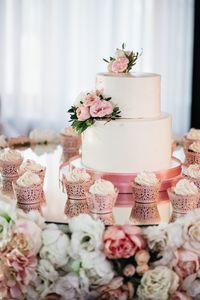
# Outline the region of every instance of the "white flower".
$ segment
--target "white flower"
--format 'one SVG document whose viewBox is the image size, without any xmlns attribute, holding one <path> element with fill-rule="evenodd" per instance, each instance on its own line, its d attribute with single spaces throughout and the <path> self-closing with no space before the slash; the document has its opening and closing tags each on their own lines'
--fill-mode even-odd
<svg viewBox="0 0 200 300">
<path fill-rule="evenodd" d="M 34 210 L 29 211 L 31 212 L 25 213 L 23 210 L 19 209 L 18 209 L 17 213 L 17 217 L 20 219 L 30 220 L 40 227 L 42 229 L 44 229 L 46 227 L 45 220 L 38 211 Z"/>
<path fill-rule="evenodd" d="M 68 261 L 69 257 L 68 252 L 69 254 L 69 240 L 68 236 L 64 234 L 61 230 L 59 230 L 58 226 L 54 224 L 49 224 L 46 229 L 42 232 L 43 245 L 40 251 L 40 256 L 45 259 L 49 260 L 54 266 L 59 267 L 64 266 Z"/>
<path fill-rule="evenodd" d="M 3 196 L 1 194 L 0 205 L 0 216 L 4 216 L 7 217 L 13 221 L 16 220 L 16 210 L 17 212 L 16 206 L 16 202 L 12 199 L 11 201 L 9 197 Z"/>
<path fill-rule="evenodd" d="M 44 278 L 41 278 L 39 275 L 28 285 L 27 290 L 27 296 L 26 294 L 27 300 L 37 300 L 42 298 L 43 297 L 44 297 L 53 291 L 54 283 L 53 283 L 48 280 Z"/>
<path fill-rule="evenodd" d="M 114 272 L 113 271 L 112 266 L 103 253 L 99 251 L 95 251 L 97 252 L 81 252 L 82 266 L 82 274 L 80 271 L 80 276 L 82 277 L 84 273 L 85 273 L 88 278 L 91 285 L 104 285 L 109 283 L 114 276 Z"/>
<path fill-rule="evenodd" d="M 121 57 L 125 57 L 125 51 L 120 49 L 116 49 L 115 56 L 116 60 L 117 59 Z"/>
<path fill-rule="evenodd" d="M 49 261 L 44 259 L 41 259 L 39 262 L 37 269 L 39 274 L 41 277 L 50 281 L 53 282 L 58 279 L 58 272 L 57 272 Z"/>
<path fill-rule="evenodd" d="M 11 225 L 5 218 L 0 216 L 0 251 L 1 251 L 5 248 L 7 244 L 11 239 L 12 234 L 11 229 Z"/>
<path fill-rule="evenodd" d="M 85 294 L 84 290 L 81 290 L 80 279 L 77 275 L 73 273 L 70 273 L 65 276 L 60 278 L 55 285 L 53 292 L 54 292 L 59 295 L 62 296 L 61 300 L 66 300 L 85 299 L 84 294 Z"/>
<path fill-rule="evenodd" d="M 90 216 L 86 214 L 80 214 L 80 215 L 69 220 L 69 228 L 72 233 L 71 240 L 71 255 L 74 256 L 78 256 L 81 251 L 84 250 L 89 252 L 92 251 L 102 249 L 103 245 L 103 237 L 104 227 L 103 223 L 99 220 L 95 220 Z"/>
<path fill-rule="evenodd" d="M 137 292 L 139 299 L 144 300 L 160 300 L 160 299 L 164 300 L 168 300 L 170 295 L 171 294 L 172 294 L 176 291 L 178 287 L 178 283 L 179 279 L 176 273 L 164 266 L 159 266 L 154 269 L 147 272 L 146 271 L 141 280 L 141 282 Z"/>
</svg>

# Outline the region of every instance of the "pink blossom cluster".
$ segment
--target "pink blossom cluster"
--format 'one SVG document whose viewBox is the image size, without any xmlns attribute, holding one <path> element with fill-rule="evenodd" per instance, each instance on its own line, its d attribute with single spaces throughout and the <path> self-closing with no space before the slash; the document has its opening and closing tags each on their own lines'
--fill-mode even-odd
<svg viewBox="0 0 200 300">
<path fill-rule="evenodd" d="M 110 116 L 112 114 L 114 107 L 113 103 L 109 101 L 102 99 L 103 98 L 100 91 L 96 90 L 96 91 L 88 93 L 84 95 L 81 101 L 81 104 L 77 107 L 76 112 L 77 117 L 79 121 L 84 121 L 92 117 L 93 118 L 102 118 L 106 116 Z"/>
</svg>

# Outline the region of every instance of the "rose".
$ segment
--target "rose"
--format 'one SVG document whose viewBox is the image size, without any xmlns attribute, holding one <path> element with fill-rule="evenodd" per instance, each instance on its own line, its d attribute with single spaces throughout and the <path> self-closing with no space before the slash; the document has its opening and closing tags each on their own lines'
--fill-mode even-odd
<svg viewBox="0 0 200 300">
<path fill-rule="evenodd" d="M 103 237 L 104 227 L 103 223 L 99 220 L 95 220 L 89 215 L 85 214 L 81 214 L 78 216 L 70 219 L 69 222 L 69 228 L 72 234 L 71 237 L 71 241 L 70 248 L 71 256 L 74 257 L 79 256 L 80 252 L 84 250 L 85 251 L 89 252 L 99 250 L 103 248 Z"/>
<path fill-rule="evenodd" d="M 112 72 L 117 73 L 121 73 L 125 72 L 128 66 L 129 62 L 128 58 L 124 57 L 121 57 L 117 58 L 117 59 L 113 61 L 112 66 Z"/>
<path fill-rule="evenodd" d="M 95 101 L 99 101 L 100 99 L 99 95 L 98 97 L 96 93 L 97 92 L 92 92 L 94 93 L 89 93 L 83 97 L 83 105 L 86 107 L 90 107 Z"/>
<path fill-rule="evenodd" d="M 154 269 L 146 272 L 145 272 L 142 278 L 139 286 L 137 292 L 139 299 L 148 300 L 160 300 L 160 299 L 164 300 L 168 300 L 170 295 L 174 293 L 176 290 L 178 286 L 178 282 L 179 280 L 177 274 L 166 267 L 164 266 L 159 266 Z"/>
<path fill-rule="evenodd" d="M 178 291 L 176 291 L 172 296 L 170 299 L 171 300 L 192 300 L 192 298 L 186 294 Z"/>
<path fill-rule="evenodd" d="M 11 228 L 11 223 L 8 222 L 5 218 L 0 216 L 0 251 L 1 251 L 5 248 L 7 244 L 10 240 L 12 235 Z"/>
<path fill-rule="evenodd" d="M 137 251 L 144 248 L 145 244 L 145 242 L 141 235 L 141 231 L 139 227 L 130 225 L 126 225 L 122 226 L 121 225 L 117 225 L 115 226 L 111 226 L 105 231 L 104 236 L 104 251 L 107 257 L 108 257 L 112 259 L 127 258 L 134 255 Z"/>
<path fill-rule="evenodd" d="M 134 293 L 134 288 L 132 283 L 130 282 L 129 282 L 126 284 L 123 283 L 123 277 L 121 281 L 117 278 L 119 277 L 115 278 L 106 286 L 103 286 L 96 290 L 98 291 L 99 295 L 98 299 L 104 300 L 102 299 L 108 300 L 106 299 L 119 300 L 124 300 L 133 299 Z M 113 285 L 112 281 L 115 281 L 115 279 L 120 282 L 119 283 L 118 285 Z M 120 277 L 118 278 L 120 279 Z"/>
<path fill-rule="evenodd" d="M 58 227 L 56 224 L 51 224 L 47 226 L 47 228 L 43 231 L 42 235 L 43 245 L 40 251 L 40 256 L 45 259 L 50 261 L 51 262 L 53 266 L 58 267 L 64 266 L 68 261 L 69 257 L 69 240 L 68 236 L 63 233 Z"/>
<path fill-rule="evenodd" d="M 100 118 L 111 115 L 113 111 L 113 105 L 110 101 L 102 100 L 98 100 L 94 102 L 93 103 L 90 108 L 90 113 L 92 117 L 98 117 Z"/>
<path fill-rule="evenodd" d="M 41 228 L 35 224 L 35 223 L 30 220 L 22 219 L 21 221 L 20 219 L 15 222 L 14 231 L 13 229 L 14 233 L 20 233 L 24 235 L 28 243 L 29 253 L 31 255 L 37 255 L 41 246 L 42 242 L 41 236 L 42 234 Z"/>
<path fill-rule="evenodd" d="M 142 264 L 144 265 L 138 265 L 136 268 L 136 272 L 140 275 L 142 275 L 149 270 L 149 266 L 146 264 Z"/>
<path fill-rule="evenodd" d="M 176 260 L 177 258 L 177 263 L 175 267 L 174 268 L 175 272 L 178 274 L 181 279 L 183 279 L 192 274 L 198 271 L 199 267 L 199 261 L 198 256 L 196 253 L 183 249 L 179 249 L 175 252 Z"/>
<path fill-rule="evenodd" d="M 149 252 L 143 249 L 141 250 L 140 250 L 136 253 L 135 258 L 137 264 L 140 265 L 148 264 L 150 257 L 150 256 Z"/>
<path fill-rule="evenodd" d="M 128 277 L 132 277 L 135 273 L 135 269 L 134 265 L 128 264 L 128 266 L 127 264 L 123 270 L 123 272 L 124 276 Z"/>
<path fill-rule="evenodd" d="M 115 53 L 115 58 L 117 59 L 121 57 L 126 57 L 125 53 L 126 52 L 120 49 L 117 49 Z"/>
<path fill-rule="evenodd" d="M 40 276 L 41 277 L 50 281 L 53 282 L 57 280 L 59 276 L 58 272 L 57 272 L 49 261 L 44 259 L 40 259 L 37 269 L 38 273 Z"/>
<path fill-rule="evenodd" d="M 76 110 L 76 114 L 79 121 L 84 121 L 90 118 L 89 108 L 84 106 L 85 105 L 80 105 Z"/>
</svg>

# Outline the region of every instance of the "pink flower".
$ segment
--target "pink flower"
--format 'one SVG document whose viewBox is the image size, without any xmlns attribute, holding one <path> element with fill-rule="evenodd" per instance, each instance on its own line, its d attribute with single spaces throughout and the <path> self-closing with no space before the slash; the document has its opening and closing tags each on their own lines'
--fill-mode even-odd
<svg viewBox="0 0 200 300">
<path fill-rule="evenodd" d="M 172 300 L 192 300 L 192 298 L 184 293 L 177 291 L 172 295 L 173 296 L 169 299 Z"/>
<path fill-rule="evenodd" d="M 89 93 L 83 97 L 83 104 L 85 107 L 89 107 L 96 101 L 100 100 L 100 98 L 96 93 L 96 92 L 92 93 Z"/>
<path fill-rule="evenodd" d="M 117 73 L 123 73 L 127 69 L 129 61 L 128 58 L 124 57 L 119 57 L 119 58 L 113 61 L 111 66 L 112 68 L 112 72 Z"/>
<path fill-rule="evenodd" d="M 139 250 L 144 248 L 145 244 L 145 242 L 141 235 L 141 231 L 139 227 L 130 225 L 125 225 L 123 226 L 119 225 L 115 225 L 117 226 L 112 226 L 108 228 L 105 232 L 104 237 L 104 251 L 107 257 L 108 257 L 112 259 L 124 258 L 128 258 L 132 256 Z"/>
<path fill-rule="evenodd" d="M 175 272 L 178 274 L 181 279 L 183 279 L 192 274 L 196 272 L 199 268 L 199 264 L 198 255 L 195 253 L 189 250 L 182 249 L 178 249 L 175 253 L 176 259 L 177 259 L 177 263 L 175 267 L 174 268 Z"/>
<path fill-rule="evenodd" d="M 127 277 L 132 277 L 135 273 L 136 270 L 135 269 L 134 265 L 130 264 L 128 264 L 128 266 L 127 264 L 123 270 L 123 274 Z"/>
<path fill-rule="evenodd" d="M 139 265 L 142 265 L 147 264 L 150 258 L 150 256 L 149 252 L 143 249 L 139 251 L 138 251 L 135 256 L 136 263 Z"/>
<path fill-rule="evenodd" d="M 110 101 L 102 100 L 98 100 L 94 102 L 90 108 L 90 113 L 92 117 L 98 117 L 103 118 L 101 117 L 107 116 L 111 114 L 112 114 L 113 110 L 113 105 Z"/>
<path fill-rule="evenodd" d="M 79 121 L 84 121 L 90 118 L 89 108 L 84 106 L 85 105 L 81 105 L 77 108 L 76 113 L 77 117 Z"/>
</svg>

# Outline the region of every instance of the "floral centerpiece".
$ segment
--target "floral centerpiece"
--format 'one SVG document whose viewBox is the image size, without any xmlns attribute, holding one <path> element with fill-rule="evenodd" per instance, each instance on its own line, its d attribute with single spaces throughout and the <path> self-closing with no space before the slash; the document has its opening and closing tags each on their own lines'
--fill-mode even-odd
<svg viewBox="0 0 200 300">
<path fill-rule="evenodd" d="M 78 96 L 77 100 L 77 104 L 72 106 L 68 111 L 70 114 L 70 122 L 72 123 L 72 127 L 76 130 L 76 132 L 80 134 L 90 126 L 94 124 L 96 120 L 107 120 L 105 121 L 113 120 L 120 117 L 120 111 L 119 107 L 112 102 L 110 97 L 105 96 L 102 91 L 95 90 L 87 93 L 82 93 Z"/>
<path fill-rule="evenodd" d="M 128 73 L 136 63 L 137 60 L 140 54 L 138 52 L 134 53 L 133 51 L 129 51 L 125 50 L 125 44 L 123 43 L 121 49 L 116 48 L 115 56 L 108 59 L 103 59 L 108 65 L 108 72 L 115 73 Z"/>
</svg>

